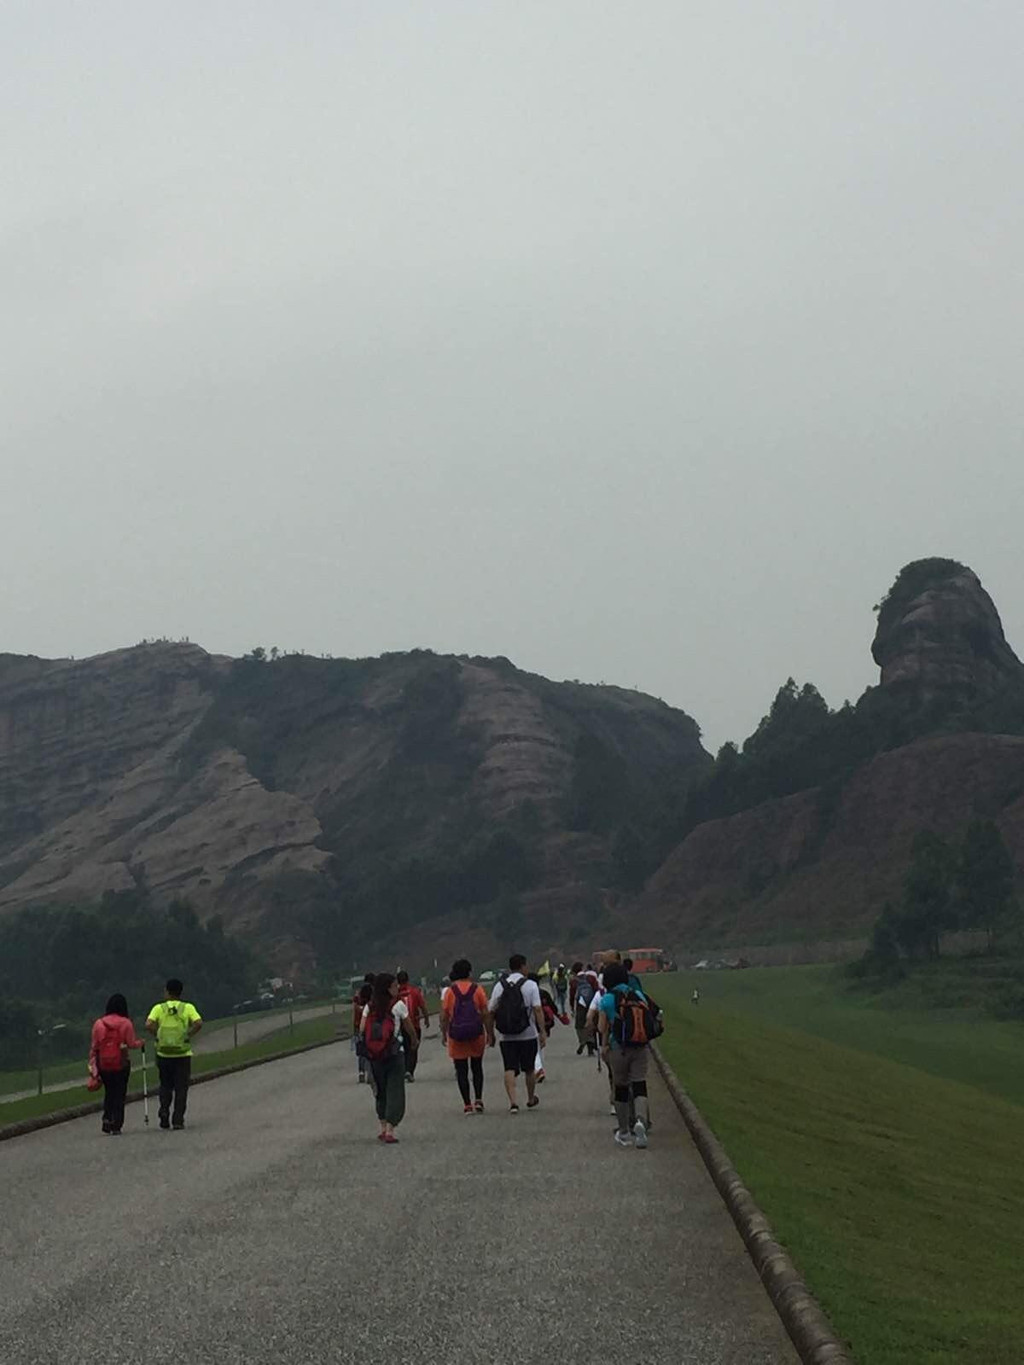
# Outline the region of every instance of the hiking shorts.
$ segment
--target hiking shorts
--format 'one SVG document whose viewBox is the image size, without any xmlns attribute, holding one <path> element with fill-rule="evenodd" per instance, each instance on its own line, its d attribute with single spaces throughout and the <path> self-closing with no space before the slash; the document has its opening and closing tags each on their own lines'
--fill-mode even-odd
<svg viewBox="0 0 1024 1365">
<path fill-rule="evenodd" d="M 521 1072 L 528 1075 L 533 1073 L 536 1060 L 538 1043 L 536 1038 L 527 1040 L 500 1040 L 500 1046 L 505 1072 L 512 1072 L 518 1076 Z"/>
<path fill-rule="evenodd" d="M 628 1048 L 612 1048 L 609 1060 L 609 1068 L 613 1085 L 619 1087 L 625 1087 L 639 1081 L 646 1081 L 648 1073 L 649 1048 L 644 1046 Z"/>
</svg>

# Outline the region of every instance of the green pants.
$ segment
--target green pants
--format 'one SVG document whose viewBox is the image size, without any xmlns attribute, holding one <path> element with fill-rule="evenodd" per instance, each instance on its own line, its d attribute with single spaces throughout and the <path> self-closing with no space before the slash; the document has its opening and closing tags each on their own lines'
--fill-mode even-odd
<svg viewBox="0 0 1024 1365">
<path fill-rule="evenodd" d="M 405 1062 L 403 1053 L 382 1062 L 371 1062 L 376 1092 L 376 1108 L 378 1119 L 395 1126 L 401 1122 L 405 1111 Z"/>
</svg>

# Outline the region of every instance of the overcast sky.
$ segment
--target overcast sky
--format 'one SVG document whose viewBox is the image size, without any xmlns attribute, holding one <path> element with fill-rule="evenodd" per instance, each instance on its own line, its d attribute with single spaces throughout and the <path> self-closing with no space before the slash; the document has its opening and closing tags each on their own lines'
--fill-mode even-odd
<svg viewBox="0 0 1024 1365">
<path fill-rule="evenodd" d="M 642 0 L 317 0 L 119 5 L 6 0 L 0 21 L 3 456 L 0 651 L 83 656 L 158 635 L 186 636 L 217 652 L 240 653 L 257 643 L 356 656 L 415 646 L 506 656 L 546 675 L 640 686 L 695 715 L 710 747 L 749 734 L 787 674 L 815 681 L 834 705 L 871 683 L 872 608 L 906 560 L 935 553 L 969 561 L 994 596 L 1013 644 L 1024 653 L 1022 361 L 1024 202 L 1024 9 L 1018 1 Z"/>
</svg>

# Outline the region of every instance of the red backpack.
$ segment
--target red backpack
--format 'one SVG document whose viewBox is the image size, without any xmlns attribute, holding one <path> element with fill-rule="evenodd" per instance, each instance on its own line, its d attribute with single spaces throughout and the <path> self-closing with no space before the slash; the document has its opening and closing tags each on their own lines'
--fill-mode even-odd
<svg viewBox="0 0 1024 1365">
<path fill-rule="evenodd" d="M 390 1009 L 384 1017 L 372 1012 L 367 1017 L 363 1037 L 363 1047 L 366 1058 L 371 1061 L 382 1062 L 396 1055 L 398 1050 L 398 1042 L 393 1014 Z"/>
<path fill-rule="evenodd" d="M 124 1063 L 124 1057 L 120 1032 L 112 1028 L 105 1020 L 101 1020 L 104 1032 L 96 1048 L 96 1062 L 99 1070 L 115 1071 L 123 1069 Z"/>
</svg>

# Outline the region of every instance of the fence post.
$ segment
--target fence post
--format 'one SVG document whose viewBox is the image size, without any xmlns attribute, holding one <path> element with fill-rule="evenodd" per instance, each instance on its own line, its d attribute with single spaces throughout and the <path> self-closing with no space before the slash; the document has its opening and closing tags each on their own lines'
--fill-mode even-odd
<svg viewBox="0 0 1024 1365">
<path fill-rule="evenodd" d="M 289 999 L 289 1027 L 291 1031 L 294 1031 L 293 1004 L 291 999 Z"/>
<path fill-rule="evenodd" d="M 234 1048 L 238 1049 L 238 1021 L 236 1016 L 233 1022 Z"/>
</svg>

